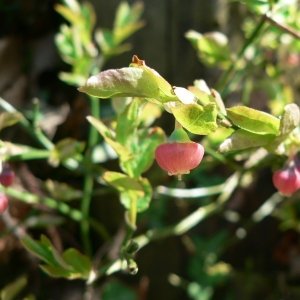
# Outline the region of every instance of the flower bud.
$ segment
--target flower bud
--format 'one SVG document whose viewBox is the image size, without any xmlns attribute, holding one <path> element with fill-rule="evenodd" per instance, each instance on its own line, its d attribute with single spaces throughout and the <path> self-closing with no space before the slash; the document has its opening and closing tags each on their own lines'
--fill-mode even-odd
<svg viewBox="0 0 300 300">
<path fill-rule="evenodd" d="M 8 164 L 4 164 L 2 171 L 0 174 L 0 184 L 6 187 L 11 186 L 15 178 L 15 174 L 14 171 L 11 170 Z"/>
<path fill-rule="evenodd" d="M 5 194 L 4 193 L 0 193 L 0 214 L 1 214 L 6 211 L 6 210 L 8 206 L 8 200 Z"/>
<path fill-rule="evenodd" d="M 291 160 L 286 167 L 277 171 L 273 174 L 273 182 L 274 186 L 278 189 L 279 192 L 286 196 L 289 196 L 295 192 L 300 188 L 300 174 L 297 169 L 294 160 Z"/>
<path fill-rule="evenodd" d="M 162 169 L 167 171 L 169 176 L 174 175 L 178 176 L 178 179 L 181 180 L 181 175 L 190 173 L 190 170 L 196 168 L 200 163 L 202 159 L 204 154 L 204 150 L 203 146 L 197 143 L 190 141 L 186 132 L 182 129 L 178 129 L 173 132 L 170 138 L 171 142 L 163 144 L 157 147 L 155 151 L 155 157 L 158 164 Z"/>
</svg>

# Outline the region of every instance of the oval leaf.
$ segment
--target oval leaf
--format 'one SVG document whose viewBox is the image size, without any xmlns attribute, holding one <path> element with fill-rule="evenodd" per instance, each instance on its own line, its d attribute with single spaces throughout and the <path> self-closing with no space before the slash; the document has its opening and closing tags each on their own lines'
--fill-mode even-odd
<svg viewBox="0 0 300 300">
<path fill-rule="evenodd" d="M 240 128 L 253 133 L 261 135 L 270 134 L 277 135 L 279 129 L 280 123 L 279 119 L 267 113 L 243 106 L 238 106 L 227 109 L 228 116 L 232 123 Z"/>
<path fill-rule="evenodd" d="M 139 60 L 135 55 L 134 61 L 128 68 L 114 69 L 107 70 L 93 76 L 88 79 L 84 86 L 80 87 L 78 90 L 93 96 L 101 98 L 120 97 L 129 97 L 154 98 L 162 103 L 170 101 L 178 101 L 178 99 L 174 93 L 170 84 L 154 70 L 146 66 L 143 61 Z"/>
<path fill-rule="evenodd" d="M 143 178 L 138 180 L 130 177 L 124 174 L 116 172 L 105 172 L 102 177 L 104 181 L 108 183 L 108 184 L 116 189 L 120 192 L 120 199 L 126 210 L 130 209 L 131 199 L 136 200 L 137 206 L 137 211 L 140 212 L 145 210 L 148 208 L 152 195 L 152 191 L 151 186 L 147 179 Z"/>
<path fill-rule="evenodd" d="M 274 139 L 274 136 L 270 135 L 260 135 L 256 134 L 240 129 L 234 132 L 231 136 L 224 140 L 224 141 L 219 147 L 218 152 L 223 152 L 221 153 L 232 151 L 240 150 L 257 147 L 264 146 Z"/>
<path fill-rule="evenodd" d="M 217 129 L 217 125 L 216 120 L 217 115 L 216 104 L 209 104 L 203 107 L 197 104 L 189 104 L 187 105 L 183 105 L 172 107 L 171 110 L 175 117 L 178 122 L 189 131 L 192 133 L 202 135 L 207 135 L 213 132 Z"/>
</svg>

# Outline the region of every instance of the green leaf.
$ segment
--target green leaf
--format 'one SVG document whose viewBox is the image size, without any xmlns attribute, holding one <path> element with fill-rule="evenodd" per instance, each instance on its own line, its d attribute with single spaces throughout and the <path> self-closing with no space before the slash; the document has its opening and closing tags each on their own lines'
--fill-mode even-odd
<svg viewBox="0 0 300 300">
<path fill-rule="evenodd" d="M 170 101 L 178 101 L 178 99 L 174 93 L 171 85 L 154 70 L 146 66 L 143 61 L 135 58 L 133 63 L 127 68 L 106 70 L 94 76 L 90 77 L 84 85 L 77 90 L 99 98 L 122 97 L 128 97 L 126 96 L 145 98 L 153 98 L 163 103 Z"/>
<path fill-rule="evenodd" d="M 0 294 L 1 296 L 1 300 L 14 300 L 17 295 L 24 289 L 27 284 L 27 276 L 22 276 L 20 277 L 11 283 L 3 287 Z"/>
<path fill-rule="evenodd" d="M 113 31 L 114 37 L 114 41 L 116 45 L 120 43 L 145 25 L 144 21 L 138 21 L 142 14 L 144 9 L 144 6 L 142 2 L 136 2 L 131 8 L 127 2 L 121 2 L 117 9 L 116 14 Z"/>
<path fill-rule="evenodd" d="M 61 267 L 59 267 L 52 265 L 40 265 L 40 268 L 46 273 L 50 276 L 53 277 L 59 278 L 61 277 L 69 279 L 74 279 L 81 278 L 81 274 L 79 273 L 74 273 L 73 271 L 67 270 Z"/>
<path fill-rule="evenodd" d="M 280 120 L 280 125 L 279 132 L 278 136 L 285 136 L 292 132 L 293 130 L 299 126 L 300 120 L 300 112 L 299 108 L 296 104 L 292 103 L 292 104 L 285 105 L 283 114 Z"/>
<path fill-rule="evenodd" d="M 92 269 L 92 265 L 90 260 L 87 256 L 82 254 L 74 248 L 70 248 L 64 252 L 62 256 L 65 262 L 75 270 L 75 272 L 79 273 L 81 278 L 83 278 L 87 279 Z"/>
<path fill-rule="evenodd" d="M 191 30 L 186 33 L 185 37 L 189 40 L 197 51 L 199 58 L 204 65 L 209 66 L 214 66 L 216 65 L 223 68 L 227 68 L 231 63 L 231 52 L 228 45 L 228 40 L 226 36 L 220 32 L 211 32 L 203 34 L 203 35 L 195 31 Z"/>
<path fill-rule="evenodd" d="M 281 154 L 281 155 L 285 153 L 285 150 L 284 143 L 292 131 L 298 127 L 300 122 L 300 112 L 299 107 L 295 104 L 291 103 L 293 104 L 289 104 L 284 107 L 284 111 L 280 120 L 280 123 L 279 132 L 277 136 L 273 142 L 268 146 L 268 150 L 277 154 Z"/>
<path fill-rule="evenodd" d="M 115 141 L 111 131 L 98 119 L 93 117 L 94 116 L 88 116 L 87 118 L 90 123 L 96 128 L 103 137 L 107 143 L 108 144 L 115 150 L 120 157 L 120 159 L 125 161 L 131 159 L 132 155 L 130 151 L 125 147 L 119 143 Z"/>
<path fill-rule="evenodd" d="M 42 260 L 49 264 L 57 266 L 59 266 L 59 265 L 54 257 L 53 252 L 52 254 L 51 244 L 47 243 L 47 239 L 43 238 L 44 243 L 42 242 L 36 241 L 32 239 L 29 235 L 25 235 L 25 237 L 21 239 L 21 242 L 26 249 L 34 254 Z"/>
<path fill-rule="evenodd" d="M 118 142 L 124 146 L 130 145 L 132 142 L 133 135 L 135 135 L 138 126 L 140 122 L 140 116 L 142 112 L 143 107 L 145 103 L 146 102 L 141 99 L 137 98 L 135 98 L 125 109 L 120 115 L 117 120 L 116 134 L 116 138 L 117 142 Z"/>
<path fill-rule="evenodd" d="M 203 103 L 208 104 L 212 102 L 214 102 L 214 98 L 210 95 L 198 88 L 199 87 L 193 86 L 189 86 L 188 89 L 191 92 L 199 99 L 203 102 Z"/>
<path fill-rule="evenodd" d="M 217 129 L 217 125 L 216 120 L 217 114 L 216 105 L 212 103 L 205 106 L 204 107 L 197 104 L 180 105 L 170 108 L 175 117 L 178 122 L 189 131 L 194 134 L 205 135 L 209 134 L 213 132 Z"/>
<path fill-rule="evenodd" d="M 79 26 L 83 26 L 83 25 L 85 22 L 83 18 L 80 14 L 80 11 L 74 11 L 67 7 L 60 4 L 56 4 L 54 7 L 56 11 L 71 23 L 71 24 Z"/>
<path fill-rule="evenodd" d="M 57 143 L 53 149 L 52 148 L 50 156 L 48 160 L 48 161 L 52 166 L 57 167 L 61 161 L 63 161 L 69 158 L 73 157 L 77 154 L 82 152 L 83 151 L 85 146 L 85 142 L 80 142 L 72 138 L 65 138 Z"/>
<path fill-rule="evenodd" d="M 51 197 L 57 200 L 66 201 L 70 201 L 76 199 L 78 199 L 82 197 L 82 191 L 80 190 L 75 189 L 65 183 L 54 181 L 50 179 L 49 179 L 44 182 L 44 184 L 46 189 L 50 194 Z"/>
<path fill-rule="evenodd" d="M 138 139 L 136 141 L 132 141 L 130 148 L 133 154 L 132 159 L 128 160 L 121 160 L 121 165 L 123 170 L 130 176 L 135 178 L 139 178 L 141 174 L 149 169 L 152 164 L 154 160 L 154 154 L 156 147 L 165 142 L 165 135 L 163 130 L 158 127 L 153 127 L 155 128 L 143 129 L 139 130 L 137 134 Z"/>
<path fill-rule="evenodd" d="M 266 146 L 275 137 L 272 135 L 261 135 L 240 129 L 238 129 L 219 146 L 218 152 L 226 152 L 240 150 L 257 147 L 264 146 Z"/>
<path fill-rule="evenodd" d="M 114 41 L 116 44 L 120 44 L 123 41 L 129 37 L 134 33 L 139 30 L 146 25 L 144 21 L 139 21 L 139 22 L 128 24 L 125 26 L 121 28 L 117 28 L 113 30 Z"/>
<path fill-rule="evenodd" d="M 17 123 L 23 118 L 24 118 L 22 114 L 18 112 L 2 112 L 0 115 L 0 132 L 3 128 L 11 126 Z"/>
<path fill-rule="evenodd" d="M 71 248 L 67 250 L 61 255 L 52 244 L 50 240 L 46 236 L 42 235 L 41 237 L 41 241 L 36 241 L 31 239 L 27 234 L 21 241 L 25 248 L 34 254 L 42 260 L 48 264 L 40 266 L 45 272 L 51 276 L 56 277 L 64 277 L 70 279 L 80 278 L 87 279 L 92 268 L 91 263 L 88 257 L 80 253 L 75 249 Z"/>
<path fill-rule="evenodd" d="M 128 176 L 124 174 L 116 172 L 105 172 L 102 177 L 105 182 L 116 189 L 120 192 L 120 199 L 122 204 L 124 205 L 125 209 L 129 210 L 130 206 L 131 200 L 135 200 L 137 204 L 137 211 L 139 212 L 143 211 L 147 209 L 151 200 L 152 192 L 151 186 L 147 179 L 135 179 Z"/>
<path fill-rule="evenodd" d="M 271 115 L 264 112 L 260 111 L 244 106 L 238 106 L 227 109 L 227 113 L 229 118 L 233 124 L 245 130 L 256 134 L 263 135 L 268 134 L 277 135 L 279 129 L 280 123 L 279 119 Z"/>
</svg>

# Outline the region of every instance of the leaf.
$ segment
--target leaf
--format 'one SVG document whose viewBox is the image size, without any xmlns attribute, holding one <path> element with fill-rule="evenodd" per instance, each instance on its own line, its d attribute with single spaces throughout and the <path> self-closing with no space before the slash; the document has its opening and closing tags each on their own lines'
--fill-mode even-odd
<svg viewBox="0 0 300 300">
<path fill-rule="evenodd" d="M 65 183 L 54 181 L 50 179 L 49 179 L 44 182 L 45 187 L 50 194 L 52 198 L 63 201 L 72 201 L 70 200 L 78 199 L 82 197 L 82 191 L 80 190 L 75 189 Z"/>
<path fill-rule="evenodd" d="M 111 133 L 107 127 L 98 119 L 91 116 L 86 117 L 90 123 L 96 128 L 103 137 L 107 143 L 108 144 L 115 150 L 120 157 L 121 160 L 128 160 L 132 158 L 132 155 L 130 151 L 119 143 L 115 141 L 111 134 Z"/>
<path fill-rule="evenodd" d="M 132 159 L 128 160 L 122 160 L 121 163 L 122 168 L 130 176 L 135 178 L 139 178 L 141 174 L 149 169 L 152 164 L 154 160 L 154 155 L 156 147 L 165 142 L 165 135 L 163 130 L 158 127 L 153 127 L 155 128 L 144 129 L 138 130 L 138 139 L 136 143 L 132 143 L 130 146 L 131 152 L 132 150 L 133 155 Z"/>
<path fill-rule="evenodd" d="M 280 122 L 277 118 L 267 113 L 243 106 L 237 106 L 227 109 L 228 116 L 232 123 L 240 128 L 256 134 L 263 135 L 268 134 L 277 135 L 279 130 Z"/>
<path fill-rule="evenodd" d="M 11 283 L 7 285 L 2 289 L 0 294 L 1 296 L 1 300 L 14 300 L 17 295 L 22 291 L 27 284 L 27 276 L 22 276 L 20 277 Z"/>
<path fill-rule="evenodd" d="M 29 235 L 25 235 L 25 237 L 21 239 L 21 242 L 26 249 L 34 254 L 42 260 L 49 264 L 59 266 L 59 265 L 56 261 L 52 253 L 51 248 L 46 243 L 46 245 L 41 242 L 33 240 Z"/>
<path fill-rule="evenodd" d="M 203 103 L 208 104 L 214 101 L 214 98 L 210 95 L 198 88 L 199 87 L 193 86 L 189 86 L 188 89 L 191 92 L 199 99 L 200 99 Z"/>
<path fill-rule="evenodd" d="M 0 115 L 0 132 L 3 128 L 11 126 L 19 122 L 24 117 L 21 113 L 17 112 L 2 112 Z"/>
<path fill-rule="evenodd" d="M 144 6 L 142 2 L 136 2 L 131 8 L 127 2 L 121 2 L 117 9 L 114 23 L 114 27 L 113 31 L 115 44 L 118 44 L 130 36 L 145 25 L 145 21 L 138 21 L 142 14 L 144 9 Z"/>
<path fill-rule="evenodd" d="M 64 139 L 59 141 L 51 151 L 50 157 L 49 157 L 48 161 L 52 166 L 56 167 L 60 164 L 59 163 L 69 158 L 73 157 L 77 154 L 82 152 L 83 151 L 85 146 L 85 142 L 80 142 L 75 139 L 71 138 L 66 138 Z"/>
<path fill-rule="evenodd" d="M 64 268 L 51 265 L 40 265 L 40 268 L 46 273 L 52 277 L 56 277 L 57 278 L 61 277 L 69 279 L 74 279 L 81 278 L 81 274 L 80 273 L 76 273 L 72 271 L 64 269 Z"/>
<path fill-rule="evenodd" d="M 171 110 L 175 117 L 178 122 L 189 131 L 194 134 L 205 135 L 209 134 L 213 132 L 217 129 L 217 125 L 216 120 L 217 115 L 216 104 L 209 104 L 203 107 L 197 104 L 189 104 L 187 105 L 181 105 L 173 107 Z"/>
<path fill-rule="evenodd" d="M 219 146 L 218 152 L 223 152 L 221 153 L 232 151 L 240 150 L 257 147 L 264 146 L 268 144 L 275 137 L 272 135 L 260 135 L 247 131 L 240 129 L 238 129 Z"/>
<path fill-rule="evenodd" d="M 147 209 L 151 200 L 152 192 L 151 186 L 147 179 L 135 179 L 128 176 L 124 174 L 116 172 L 105 172 L 102 177 L 105 182 L 116 189 L 120 192 L 120 199 L 126 210 L 130 209 L 130 204 L 133 199 L 137 204 L 137 211 L 139 212 L 143 211 Z"/>
<path fill-rule="evenodd" d="M 279 132 L 278 136 L 285 136 L 292 132 L 293 130 L 299 126 L 300 120 L 300 112 L 299 108 L 296 104 L 292 103 L 292 104 L 285 105 L 283 114 L 280 120 L 280 125 Z"/>
<path fill-rule="evenodd" d="M 138 126 L 140 122 L 140 116 L 142 112 L 143 107 L 145 103 L 146 102 L 141 99 L 137 98 L 135 98 L 125 109 L 120 115 L 117 120 L 116 135 L 116 141 L 120 143 L 121 145 L 126 146 L 132 142 L 133 135 L 135 134 Z"/>
<path fill-rule="evenodd" d="M 289 104 L 284 107 L 284 111 L 280 120 L 280 123 L 279 132 L 277 136 L 273 142 L 269 144 L 268 150 L 277 154 L 284 154 L 285 150 L 284 143 L 287 138 L 292 131 L 299 126 L 300 120 L 300 112 L 299 107 L 295 104 L 291 103 L 293 104 Z"/>
<path fill-rule="evenodd" d="M 64 6 L 60 4 L 56 4 L 54 7 L 56 11 L 71 23 L 71 24 L 79 26 L 82 26 L 85 22 L 83 18 L 80 14 L 80 11 L 71 10 L 71 9 L 66 6 Z M 79 5 L 77 9 L 80 9 Z"/>
<path fill-rule="evenodd" d="M 163 103 L 170 101 L 178 101 L 178 99 L 174 93 L 170 84 L 154 70 L 146 66 L 145 63 L 134 56 L 133 63 L 127 68 L 107 70 L 89 78 L 84 86 L 80 87 L 78 90 L 93 96 L 101 98 L 120 97 L 128 97 L 126 96 L 145 98 L 153 98 Z"/>
<path fill-rule="evenodd" d="M 79 273 L 81 278 L 83 278 L 87 279 L 92 269 L 92 265 L 90 260 L 87 256 L 82 254 L 77 250 L 73 248 L 70 248 L 65 251 L 62 256 L 64 260 L 68 265 L 72 267 L 72 269 Z"/>
<path fill-rule="evenodd" d="M 80 278 L 87 279 L 92 268 L 91 263 L 88 257 L 80 253 L 75 249 L 72 248 L 68 249 L 61 255 L 52 244 L 50 240 L 44 235 L 41 236 L 41 241 L 36 241 L 31 239 L 27 234 L 21 241 L 25 248 L 34 254 L 42 260 L 48 264 L 40 266 L 45 272 L 51 276 L 56 277 L 64 277 L 70 279 Z"/>
<path fill-rule="evenodd" d="M 216 65 L 223 68 L 227 68 L 231 62 L 231 53 L 228 44 L 228 40 L 226 36 L 220 32 L 212 32 L 201 34 L 195 31 L 191 30 L 184 35 L 192 44 L 197 51 L 199 58 L 204 65 L 209 66 L 214 66 Z"/>
</svg>

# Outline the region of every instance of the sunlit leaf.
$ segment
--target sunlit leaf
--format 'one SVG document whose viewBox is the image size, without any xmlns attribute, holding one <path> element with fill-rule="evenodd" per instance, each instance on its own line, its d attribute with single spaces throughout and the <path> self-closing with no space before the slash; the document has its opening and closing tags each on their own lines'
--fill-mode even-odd
<svg viewBox="0 0 300 300">
<path fill-rule="evenodd" d="M 146 66 L 144 62 L 135 57 L 134 62 L 127 68 L 107 70 L 89 78 L 84 86 L 80 87 L 78 90 L 93 96 L 101 98 L 120 97 L 125 97 L 129 96 L 133 97 L 150 98 L 154 98 L 162 103 L 170 101 L 178 101 L 178 99 L 174 93 L 171 85 L 154 70 Z"/>
<path fill-rule="evenodd" d="M 262 135 L 269 134 L 277 135 L 279 129 L 280 123 L 279 119 L 271 115 L 264 112 L 260 111 L 244 106 L 236 106 L 231 108 L 227 109 L 228 116 L 232 123 L 240 128 L 248 131 L 253 133 Z"/>
<path fill-rule="evenodd" d="M 136 202 L 137 206 L 137 211 L 140 212 L 146 210 L 148 207 L 151 199 L 152 191 L 151 186 L 147 179 L 135 179 L 128 176 L 124 174 L 116 172 L 105 172 L 102 177 L 105 182 L 112 186 L 120 192 L 120 199 L 122 203 L 126 209 L 130 209 L 131 201 Z"/>
<path fill-rule="evenodd" d="M 209 134 L 213 132 L 217 129 L 217 125 L 216 120 L 217 114 L 216 105 L 212 103 L 205 106 L 204 107 L 197 104 L 192 104 L 176 106 L 170 109 L 178 122 L 189 131 L 194 134 L 205 135 Z"/>
<path fill-rule="evenodd" d="M 197 32 L 192 30 L 191 30 L 186 33 L 186 37 L 192 44 L 197 51 L 199 58 L 204 65 L 210 66 L 214 66 L 216 65 L 223 68 L 227 68 L 231 62 L 231 52 L 228 45 L 228 40 L 226 36 L 220 32 L 210 32 L 203 34 Z"/>
<path fill-rule="evenodd" d="M 300 112 L 299 108 L 296 104 L 292 103 L 293 104 L 289 104 L 284 107 L 284 111 L 280 120 L 280 123 L 279 132 L 277 136 L 273 142 L 268 146 L 268 150 L 277 154 L 284 154 L 285 150 L 284 143 L 287 138 L 292 131 L 299 126 L 300 120 Z"/>
<path fill-rule="evenodd" d="M 221 152 L 226 152 L 251 148 L 263 146 L 266 146 L 275 137 L 272 135 L 261 135 L 240 129 L 235 131 L 234 131 L 231 136 L 224 140 L 224 141 L 219 147 L 218 151 Z"/>
</svg>

